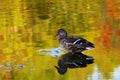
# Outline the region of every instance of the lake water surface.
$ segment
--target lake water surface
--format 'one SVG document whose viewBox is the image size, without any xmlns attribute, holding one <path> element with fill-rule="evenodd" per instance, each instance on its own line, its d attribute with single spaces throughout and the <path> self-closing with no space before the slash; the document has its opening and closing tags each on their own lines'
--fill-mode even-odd
<svg viewBox="0 0 120 80">
<path fill-rule="evenodd" d="M 88 0 L 87 1 L 81 0 L 29 0 L 31 1 L 25 0 L 1 0 L 0 3 L 0 80 L 120 80 L 120 21 L 120 8 L 119 10 L 120 4 L 119 0 L 112 1 L 106 0 L 92 0 L 94 1 Z M 95 44 L 95 48 L 91 50 L 84 51 L 83 53 L 89 56 L 93 56 L 95 60 L 93 64 L 91 64 L 84 68 L 69 69 L 65 75 L 60 75 L 56 70 L 54 66 L 56 65 L 59 58 L 54 55 L 54 50 L 59 48 L 59 44 L 57 40 L 54 36 L 56 32 L 59 28 L 63 28 L 67 30 L 69 35 L 81 36 Z"/>
</svg>

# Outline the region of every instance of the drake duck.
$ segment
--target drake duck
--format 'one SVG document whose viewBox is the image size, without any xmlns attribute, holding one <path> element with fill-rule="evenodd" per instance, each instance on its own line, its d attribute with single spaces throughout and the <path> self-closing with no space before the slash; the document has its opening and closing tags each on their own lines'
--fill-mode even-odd
<svg viewBox="0 0 120 80">
<path fill-rule="evenodd" d="M 64 29 L 59 29 L 56 34 L 57 37 L 58 35 L 58 40 L 60 44 L 63 48 L 69 52 L 73 53 L 77 53 L 83 51 L 84 50 L 88 50 L 94 48 L 94 44 L 90 42 L 83 38 L 76 36 L 69 36 L 67 35 L 67 31 Z"/>
<path fill-rule="evenodd" d="M 67 54 L 62 55 L 58 61 L 58 66 L 55 66 L 56 70 L 57 68 L 58 73 L 63 75 L 64 74 L 67 72 L 67 68 L 82 68 L 87 66 L 87 64 L 90 64 L 94 63 L 94 58 L 90 56 L 85 55 L 81 53 L 71 54 L 67 53 Z"/>
</svg>

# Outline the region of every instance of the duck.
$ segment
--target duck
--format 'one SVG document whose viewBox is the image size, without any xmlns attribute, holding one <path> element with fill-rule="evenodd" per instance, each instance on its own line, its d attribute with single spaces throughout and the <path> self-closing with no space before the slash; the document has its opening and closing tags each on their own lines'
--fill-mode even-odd
<svg viewBox="0 0 120 80">
<path fill-rule="evenodd" d="M 89 50 L 93 48 L 94 48 L 94 44 L 87 40 L 81 37 L 77 36 L 68 36 L 68 34 L 66 30 L 62 28 L 60 30 L 59 28 L 55 36 L 58 36 L 58 41 L 62 47 L 70 53 L 77 53 L 81 52 L 85 50 Z"/>
<path fill-rule="evenodd" d="M 58 65 L 54 67 L 56 68 L 58 73 L 62 75 L 66 73 L 69 67 L 71 69 L 78 68 L 82 68 L 87 67 L 87 64 L 91 64 L 94 63 L 94 58 L 90 56 L 84 55 L 84 54 L 80 52 L 81 53 L 71 54 L 67 53 L 67 54 L 62 55 L 58 61 Z"/>
</svg>

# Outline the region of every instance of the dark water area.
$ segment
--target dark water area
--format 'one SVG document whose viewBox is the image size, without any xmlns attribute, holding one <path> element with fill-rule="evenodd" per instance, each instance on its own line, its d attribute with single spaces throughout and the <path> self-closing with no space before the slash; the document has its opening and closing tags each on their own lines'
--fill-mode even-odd
<svg viewBox="0 0 120 80">
<path fill-rule="evenodd" d="M 120 78 L 120 22 L 120 0 L 92 0 L 94 1 L 88 0 L 87 1 L 81 0 L 28 0 L 1 0 L 0 3 L 0 80 L 119 80 Z M 59 60 L 59 54 L 56 55 L 54 51 L 56 50 L 61 51 L 61 49 L 56 37 L 54 36 L 59 28 L 63 28 L 67 30 L 69 36 L 70 35 L 80 36 L 95 44 L 95 48 L 91 50 L 84 51 L 83 54 L 94 57 L 94 63 L 90 64 L 86 67 L 82 68 L 69 69 L 64 75 L 60 75 L 57 71 L 54 66 L 57 65 L 57 61 Z M 63 54 L 67 52 L 63 51 L 60 53 Z"/>
</svg>

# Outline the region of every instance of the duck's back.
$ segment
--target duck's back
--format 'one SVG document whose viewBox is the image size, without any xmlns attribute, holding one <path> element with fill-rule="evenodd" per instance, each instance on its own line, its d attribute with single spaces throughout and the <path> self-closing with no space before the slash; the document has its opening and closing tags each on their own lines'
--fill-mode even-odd
<svg viewBox="0 0 120 80">
<path fill-rule="evenodd" d="M 85 39 L 80 37 L 74 36 L 69 36 L 67 37 L 66 38 L 66 42 L 70 43 L 74 43 L 76 41 L 80 39 L 80 40 L 85 41 L 87 41 Z"/>
</svg>

